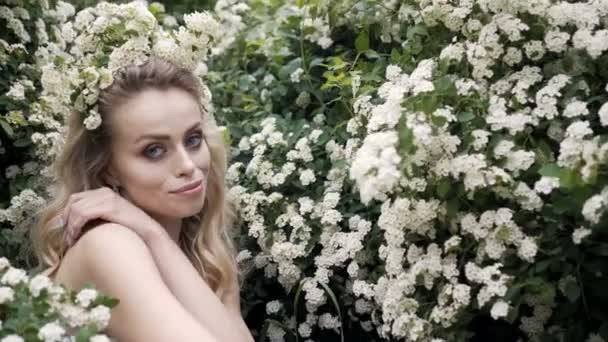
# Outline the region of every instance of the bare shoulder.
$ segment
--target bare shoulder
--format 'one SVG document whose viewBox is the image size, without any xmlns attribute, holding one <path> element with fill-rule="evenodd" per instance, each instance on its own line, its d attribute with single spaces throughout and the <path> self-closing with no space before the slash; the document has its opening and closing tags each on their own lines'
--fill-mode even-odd
<svg viewBox="0 0 608 342">
<path fill-rule="evenodd" d="M 130 254 L 141 259 L 152 259 L 151 255 L 147 251 L 144 242 L 132 231 L 121 225 L 113 223 L 103 223 L 88 231 L 78 240 L 74 246 L 67 251 L 57 271 L 55 279 L 69 288 L 77 290 L 82 287 L 87 280 L 94 276 L 93 272 L 105 271 L 112 273 L 117 268 L 103 268 L 103 264 L 116 264 L 116 262 L 123 258 L 125 253 Z M 139 262 L 143 260 L 135 260 Z"/>
<path fill-rule="evenodd" d="M 89 282 L 94 284 L 96 288 L 105 294 L 118 299 L 119 303 L 112 311 L 110 325 L 108 329 L 109 334 L 121 340 L 136 341 L 167 341 L 178 335 L 180 340 L 215 341 L 204 327 L 200 326 L 177 300 L 166 286 L 156 265 L 152 254 L 145 243 L 136 233 L 125 227 L 114 223 L 104 223 L 85 233 L 72 248 L 66 258 L 66 267 L 72 273 L 80 268 L 74 288 L 78 288 Z"/>
<path fill-rule="evenodd" d="M 110 262 L 120 260 L 124 261 L 126 255 L 134 254 L 131 256 L 146 257 L 151 257 L 144 241 L 134 232 L 128 228 L 116 223 L 104 223 L 86 232 L 76 243 L 73 247 L 75 253 L 79 255 L 83 262 L 90 262 L 94 263 L 103 261 Z"/>
</svg>

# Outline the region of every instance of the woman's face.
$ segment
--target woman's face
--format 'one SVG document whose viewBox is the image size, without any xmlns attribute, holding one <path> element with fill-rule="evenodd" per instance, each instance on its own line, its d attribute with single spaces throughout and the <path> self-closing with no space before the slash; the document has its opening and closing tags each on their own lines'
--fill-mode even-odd
<svg viewBox="0 0 608 342">
<path fill-rule="evenodd" d="M 210 162 L 210 152 L 203 137 L 201 113 L 197 101 L 188 93 L 175 87 L 167 90 L 150 89 L 143 91 L 116 109 L 112 114 L 111 122 L 113 133 L 111 144 L 112 157 L 110 165 L 110 172 L 122 187 L 122 195 L 156 219 L 183 218 L 197 214 L 204 205 Z M 187 193 L 175 192 L 181 188 L 198 181 L 202 182 L 198 189 Z"/>
</svg>

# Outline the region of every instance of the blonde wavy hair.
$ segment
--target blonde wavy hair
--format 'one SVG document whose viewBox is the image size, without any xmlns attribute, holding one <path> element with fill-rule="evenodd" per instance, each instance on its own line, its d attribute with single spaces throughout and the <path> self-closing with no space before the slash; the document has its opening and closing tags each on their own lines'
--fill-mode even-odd
<svg viewBox="0 0 608 342">
<path fill-rule="evenodd" d="M 238 269 L 235 259 L 235 251 L 229 229 L 235 221 L 235 210 L 226 197 L 225 174 L 227 161 L 225 148 L 221 133 L 204 104 L 208 97 L 200 80 L 189 71 L 160 58 L 152 58 L 140 66 L 130 66 L 114 76 L 114 82 L 107 88 L 101 90 L 97 106 L 103 122 L 96 130 L 87 130 L 84 126 L 81 116 L 75 113 L 69 117 L 68 132 L 63 150 L 53 165 L 53 170 L 56 176 L 56 190 L 52 199 L 42 211 L 32 233 L 32 240 L 34 252 L 41 266 L 57 269 L 67 249 L 63 239 L 63 227 L 56 227 L 56 220 L 64 209 L 71 194 L 94 189 L 108 185 L 104 181 L 111 156 L 109 140 L 113 137 L 109 118 L 113 109 L 137 95 L 141 91 L 152 88 L 163 90 L 174 87 L 186 91 L 198 101 L 201 110 L 203 133 L 210 151 L 211 159 L 205 203 L 201 211 L 197 215 L 183 219 L 182 233 L 179 238 L 179 245 L 202 277 L 222 300 L 238 278 Z M 84 229 L 96 223 L 91 221 Z"/>
</svg>

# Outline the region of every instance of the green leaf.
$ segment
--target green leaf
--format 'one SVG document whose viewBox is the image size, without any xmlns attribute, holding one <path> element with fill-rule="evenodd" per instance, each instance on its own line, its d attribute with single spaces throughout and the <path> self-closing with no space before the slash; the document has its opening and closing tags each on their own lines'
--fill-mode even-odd
<svg viewBox="0 0 608 342">
<path fill-rule="evenodd" d="M 562 172 L 562 168 L 560 167 L 556 164 L 548 164 L 541 167 L 538 172 L 542 176 L 559 178 Z"/>
<path fill-rule="evenodd" d="M 406 155 L 411 152 L 415 149 L 414 140 L 414 135 L 412 130 L 404 124 L 399 129 L 398 138 L 399 136 L 399 151 L 401 155 Z"/>
<path fill-rule="evenodd" d="M 0 125 L 9 137 L 11 138 L 14 136 L 14 132 L 12 128 L 7 122 L 0 118 Z"/>
<path fill-rule="evenodd" d="M 566 283 L 565 290 L 565 294 L 571 302 L 575 302 L 579 297 L 581 293 L 581 291 L 577 283 L 573 281 L 571 281 Z"/>
<path fill-rule="evenodd" d="M 16 147 L 25 147 L 31 145 L 31 141 L 29 139 L 25 138 L 21 138 L 13 142 L 13 145 Z"/>
<path fill-rule="evenodd" d="M 86 327 L 79 330 L 76 336 L 76 342 L 88 342 L 90 338 L 94 336 L 95 334 L 95 330 L 90 327 Z"/>
<path fill-rule="evenodd" d="M 451 182 L 449 178 L 443 178 L 439 183 L 437 187 L 437 193 L 440 198 L 445 199 L 448 193 L 451 188 Z"/>
<path fill-rule="evenodd" d="M 381 57 L 381 55 L 377 52 L 375 50 L 369 49 L 362 54 L 364 54 L 366 58 L 371 59 L 377 59 Z"/>
<path fill-rule="evenodd" d="M 432 114 L 438 107 L 439 106 L 437 97 L 433 95 L 429 95 L 425 96 L 422 96 L 420 100 L 420 105 L 419 109 L 424 112 L 428 114 Z"/>
<path fill-rule="evenodd" d="M 564 188 L 565 189 L 570 189 L 574 188 L 578 183 L 579 185 L 580 176 L 575 172 L 571 170 L 567 169 L 562 169 L 562 171 L 560 174 L 560 187 Z"/>
<path fill-rule="evenodd" d="M 553 261 L 552 259 L 549 259 L 545 260 L 538 262 L 534 265 L 534 269 L 536 273 L 543 273 L 550 265 Z"/>
<path fill-rule="evenodd" d="M 294 306 L 294 317 L 296 321 L 296 326 L 298 326 L 298 322 L 297 318 L 298 312 L 298 306 L 301 295 L 301 292 L 306 279 L 302 279 L 300 282 L 295 294 L 293 306 Z M 299 341 L 299 334 L 297 333 L 295 334 L 296 338 L 296 341 Z"/>
<path fill-rule="evenodd" d="M 457 92 L 457 90 L 453 82 L 449 77 L 445 76 L 436 80 L 434 83 L 435 88 L 437 93 L 443 96 L 447 96 L 451 97 L 456 96 Z"/>
<path fill-rule="evenodd" d="M 537 156 L 540 163 L 545 164 L 549 163 L 555 160 L 553 153 L 550 146 L 549 145 L 546 141 L 542 139 L 538 141 L 538 144 L 535 150 Z"/>
<path fill-rule="evenodd" d="M 361 31 L 357 37 L 355 41 L 355 46 L 358 52 L 363 52 L 369 49 L 369 39 L 368 32 L 366 31 Z"/>
<path fill-rule="evenodd" d="M 472 112 L 463 112 L 459 114 L 458 115 L 458 121 L 461 122 L 467 122 L 472 120 L 476 117 L 475 116 Z"/>
</svg>

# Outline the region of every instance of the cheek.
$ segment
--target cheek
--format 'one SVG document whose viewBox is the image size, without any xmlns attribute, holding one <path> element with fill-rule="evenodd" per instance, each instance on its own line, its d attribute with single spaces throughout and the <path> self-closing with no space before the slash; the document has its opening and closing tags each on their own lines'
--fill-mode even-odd
<svg viewBox="0 0 608 342">
<path fill-rule="evenodd" d="M 123 182 L 126 184 L 122 185 L 127 189 L 130 196 L 136 203 L 146 203 L 158 199 L 158 194 L 164 192 L 165 182 L 167 177 L 165 168 L 159 165 L 156 165 L 152 163 L 143 163 L 138 161 L 127 164 L 123 173 Z"/>
<path fill-rule="evenodd" d="M 211 155 L 210 150 L 207 144 L 203 144 L 203 145 L 196 155 L 197 160 L 196 163 L 199 168 L 200 169 L 205 170 L 209 170 L 209 169 L 211 162 Z"/>
</svg>

